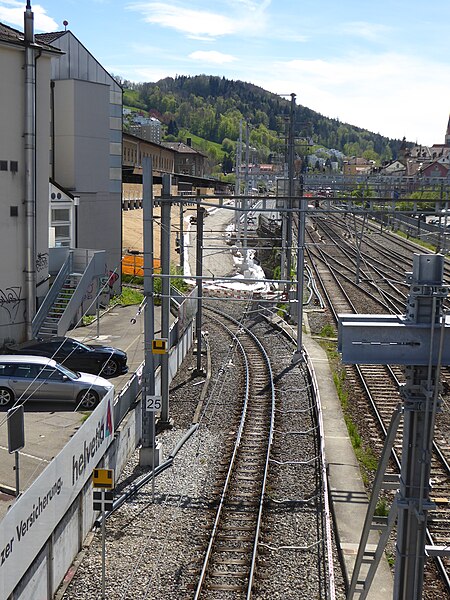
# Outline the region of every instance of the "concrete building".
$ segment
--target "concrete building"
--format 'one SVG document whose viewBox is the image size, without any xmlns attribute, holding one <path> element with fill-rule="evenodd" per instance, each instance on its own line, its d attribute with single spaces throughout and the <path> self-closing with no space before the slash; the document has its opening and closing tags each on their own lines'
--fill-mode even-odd
<svg viewBox="0 0 450 600">
<path fill-rule="evenodd" d="M 0 107 L 0 244 L 4 258 L 0 267 L 0 349 L 10 342 L 45 335 L 63 334 L 95 300 L 98 291 L 102 289 L 102 299 L 109 298 L 112 289 L 119 290 L 121 257 L 122 151 L 122 89 L 70 32 L 34 35 L 32 5 L 27 2 L 24 21 L 24 33 L 0 23 L 0 71 L 2 75 L 2 100 Z"/>
<path fill-rule="evenodd" d="M 122 139 L 122 89 L 117 83 L 70 31 L 36 35 L 36 39 L 49 44 L 61 51 L 62 55 L 51 62 L 51 179 L 73 197 L 70 220 L 77 220 L 73 233 L 78 235 L 69 241 L 72 248 L 86 248 L 106 251 L 105 276 L 120 275 L 121 247 Z M 59 198 L 51 198 L 51 210 L 58 209 Z M 56 234 L 55 246 L 61 245 Z"/>
<path fill-rule="evenodd" d="M 49 162 L 50 140 L 49 136 L 51 59 L 60 57 L 60 51 L 44 42 L 35 40 L 31 30 L 27 40 L 25 34 L 0 23 L 0 71 L 2 75 L 0 114 L 0 246 L 3 259 L 0 263 L 0 347 L 10 340 L 24 339 L 30 327 L 37 305 L 47 293 L 49 274 L 48 224 L 49 200 Z"/>
</svg>

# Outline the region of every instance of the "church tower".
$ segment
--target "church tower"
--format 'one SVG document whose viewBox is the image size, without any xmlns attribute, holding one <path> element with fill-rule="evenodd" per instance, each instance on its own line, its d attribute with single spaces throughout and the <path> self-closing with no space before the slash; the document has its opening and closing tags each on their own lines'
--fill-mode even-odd
<svg viewBox="0 0 450 600">
<path fill-rule="evenodd" d="M 447 129 L 445 137 L 445 145 L 450 147 L 450 117 L 449 115 L 449 120 L 448 122 Z"/>
</svg>

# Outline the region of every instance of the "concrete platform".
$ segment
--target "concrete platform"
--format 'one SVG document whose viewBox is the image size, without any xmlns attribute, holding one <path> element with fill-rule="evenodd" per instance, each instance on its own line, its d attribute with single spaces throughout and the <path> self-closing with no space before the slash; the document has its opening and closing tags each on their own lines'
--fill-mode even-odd
<svg viewBox="0 0 450 600">
<path fill-rule="evenodd" d="M 326 353 L 316 341 L 306 334 L 303 338 L 303 344 L 307 351 L 314 366 L 322 404 L 325 440 L 325 448 L 331 500 L 337 532 L 337 543 L 341 550 L 346 578 L 349 584 L 352 575 L 368 505 L 368 498 L 363 484 L 359 467 L 349 437 Z M 368 600 L 387 600 L 393 597 L 393 576 L 386 560 L 383 556 L 368 595 Z M 378 535 L 375 531 L 369 539 L 374 548 L 378 541 Z"/>
</svg>

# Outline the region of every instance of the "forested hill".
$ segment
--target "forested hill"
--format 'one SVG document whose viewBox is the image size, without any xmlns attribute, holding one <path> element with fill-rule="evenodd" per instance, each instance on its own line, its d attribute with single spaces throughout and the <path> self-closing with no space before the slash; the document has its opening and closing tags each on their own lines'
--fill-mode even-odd
<svg viewBox="0 0 450 600">
<path fill-rule="evenodd" d="M 167 133 L 176 137 L 180 129 L 187 130 L 192 134 L 226 147 L 229 141 L 233 142 L 239 138 L 239 120 L 250 123 L 250 142 L 261 153 L 260 160 L 270 160 L 270 154 L 282 151 L 290 109 L 290 98 L 285 99 L 252 84 L 214 76 L 201 75 L 192 77 L 184 76 L 163 79 L 155 83 L 134 83 L 118 79 L 125 89 L 124 104 L 148 111 L 167 125 Z M 389 160 L 397 156 L 401 142 L 322 115 L 304 106 L 296 105 L 295 136 L 307 139 L 317 145 L 339 150 L 348 156 L 365 156 L 378 161 Z"/>
</svg>

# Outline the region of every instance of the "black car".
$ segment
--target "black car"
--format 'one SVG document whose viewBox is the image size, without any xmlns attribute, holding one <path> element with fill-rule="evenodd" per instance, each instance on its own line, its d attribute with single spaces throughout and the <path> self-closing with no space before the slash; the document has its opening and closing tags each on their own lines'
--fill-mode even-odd
<svg viewBox="0 0 450 600">
<path fill-rule="evenodd" d="M 99 345 L 86 345 L 74 339 L 65 337 L 53 337 L 43 340 L 33 340 L 8 347 L 8 352 L 12 354 L 43 356 L 51 358 L 72 370 L 102 375 L 104 377 L 111 377 L 128 372 L 126 353 L 116 348 Z"/>
</svg>

